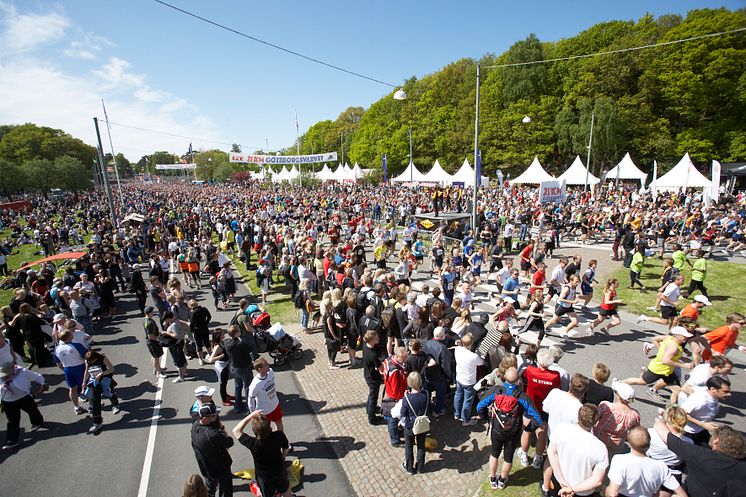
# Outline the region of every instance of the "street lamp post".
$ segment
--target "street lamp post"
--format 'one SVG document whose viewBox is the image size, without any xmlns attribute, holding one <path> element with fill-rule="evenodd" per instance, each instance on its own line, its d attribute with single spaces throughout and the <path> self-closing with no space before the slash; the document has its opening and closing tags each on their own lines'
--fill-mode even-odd
<svg viewBox="0 0 746 497">
<path fill-rule="evenodd" d="M 477 193 L 480 180 L 479 173 L 477 165 L 478 157 L 479 113 L 480 80 L 480 72 L 481 66 L 478 62 L 477 66 L 476 81 L 475 119 L 474 150 L 474 185 L 472 203 L 472 225 L 473 233 L 476 234 L 477 226 Z"/>
<path fill-rule="evenodd" d="M 584 192 L 586 192 L 588 188 L 588 182 L 590 165 L 591 153 L 592 142 L 594 121 L 596 113 L 592 112 L 590 129 L 589 136 L 589 140 L 587 148 L 586 174 L 584 188 Z"/>
</svg>

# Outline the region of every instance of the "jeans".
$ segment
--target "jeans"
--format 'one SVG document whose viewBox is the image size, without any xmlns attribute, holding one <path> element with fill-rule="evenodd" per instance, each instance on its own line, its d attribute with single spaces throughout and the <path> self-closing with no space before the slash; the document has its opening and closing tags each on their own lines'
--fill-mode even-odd
<svg viewBox="0 0 746 497">
<path fill-rule="evenodd" d="M 7 418 L 7 444 L 14 443 L 19 441 L 19 432 L 21 416 L 21 411 L 25 411 L 29 415 L 32 426 L 38 426 L 44 421 L 43 417 L 38 408 L 34 399 L 31 395 L 28 395 L 16 401 L 2 401 L 2 406 Z"/>
<path fill-rule="evenodd" d="M 302 309 L 301 310 L 301 325 L 302 329 L 307 329 L 308 327 L 309 318 L 309 314 L 305 308 L 304 308 Z"/>
<path fill-rule="evenodd" d="M 521 241 L 524 241 L 527 235 L 528 231 L 528 225 L 526 224 L 521 224 L 520 229 L 520 233 L 519 237 Z"/>
<path fill-rule="evenodd" d="M 425 444 L 426 434 L 424 433 L 417 435 L 414 434 L 411 429 L 404 427 L 405 465 L 407 471 L 412 472 L 422 472 L 424 468 L 425 458 Z M 415 466 L 414 462 L 414 447 L 417 446 L 417 462 Z"/>
<path fill-rule="evenodd" d="M 435 392 L 435 401 L 434 412 L 443 413 L 445 410 L 445 401 L 448 390 L 448 384 L 444 381 L 433 381 L 427 380 L 424 389 L 429 392 Z"/>
<path fill-rule="evenodd" d="M 456 381 L 456 392 L 454 398 L 454 417 L 462 419 L 464 421 L 468 421 L 471 417 L 472 404 L 476 393 L 473 387 L 475 385 L 463 385 Z"/>
<path fill-rule="evenodd" d="M 230 372 L 234 379 L 234 410 L 239 412 L 248 407 L 248 397 L 249 387 L 253 377 L 253 374 L 251 368 L 236 368 L 231 365 Z"/>
<path fill-rule="evenodd" d="M 207 489 L 207 493 L 208 497 L 213 497 L 217 495 L 221 497 L 233 497 L 233 475 L 229 473 L 225 475 L 219 476 L 213 476 L 203 475 Z M 218 491 L 218 486 L 219 488 L 219 494 Z"/>
<path fill-rule="evenodd" d="M 84 326 L 84 330 L 87 334 L 92 335 L 93 331 L 91 317 L 89 314 L 84 316 L 73 316 L 74 319 Z"/>
<path fill-rule="evenodd" d="M 390 416 L 384 416 L 384 418 L 387 422 L 388 431 L 391 444 L 398 444 L 402 442 L 400 442 L 399 433 L 397 425 L 399 420 Z"/>
<path fill-rule="evenodd" d="M 380 381 L 368 381 L 367 383 L 369 390 L 368 398 L 367 399 L 366 410 L 369 422 L 371 422 L 375 419 L 376 415 L 376 408 L 382 382 Z"/>
</svg>

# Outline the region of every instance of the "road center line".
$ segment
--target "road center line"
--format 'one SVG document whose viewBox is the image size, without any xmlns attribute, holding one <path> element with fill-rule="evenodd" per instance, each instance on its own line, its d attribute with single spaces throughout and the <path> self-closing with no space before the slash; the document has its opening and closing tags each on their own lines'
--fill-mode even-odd
<svg viewBox="0 0 746 497">
<path fill-rule="evenodd" d="M 160 417 L 159 413 L 163 390 L 164 382 L 164 378 L 159 378 L 154 403 L 153 411 L 146 450 L 141 477 L 139 489 L 137 497 L 146 497 L 148 489 L 152 463 L 158 423 Z M 166 353 L 161 357 L 161 368 L 165 367 L 166 359 Z"/>
</svg>

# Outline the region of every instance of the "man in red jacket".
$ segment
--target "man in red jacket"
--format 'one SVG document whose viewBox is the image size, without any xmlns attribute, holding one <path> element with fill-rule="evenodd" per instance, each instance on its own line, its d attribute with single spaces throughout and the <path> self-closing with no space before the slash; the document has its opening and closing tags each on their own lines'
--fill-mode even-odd
<svg viewBox="0 0 746 497">
<path fill-rule="evenodd" d="M 553 388 L 560 388 L 561 382 L 559 372 L 548 369 L 554 362 L 553 358 L 547 349 L 540 349 L 537 354 L 537 366 L 529 366 L 524 370 L 523 379 L 527 395 L 539 412 L 544 424 L 536 429 L 537 442 L 533 465 L 535 469 L 541 468 L 543 453 L 547 442 L 546 429 L 545 427 L 549 417 L 543 410 L 542 406 L 544 400 Z M 526 451 L 529 447 L 530 437 L 529 432 L 524 432 L 521 442 L 521 447 L 518 451 L 519 458 L 523 466 L 529 466 L 529 460 Z"/>
</svg>

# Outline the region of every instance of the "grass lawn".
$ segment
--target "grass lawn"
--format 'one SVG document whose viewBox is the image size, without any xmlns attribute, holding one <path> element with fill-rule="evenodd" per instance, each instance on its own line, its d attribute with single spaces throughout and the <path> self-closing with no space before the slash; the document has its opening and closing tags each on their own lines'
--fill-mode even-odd
<svg viewBox="0 0 746 497">
<path fill-rule="evenodd" d="M 522 467 L 516 454 L 506 487 L 501 490 L 492 490 L 488 480 L 489 474 L 488 470 L 484 470 L 480 478 L 479 493 L 479 497 L 485 497 L 497 495 L 501 497 L 539 497 L 540 493 L 538 485 L 541 478 L 541 471 L 533 469 L 531 466 L 527 467 Z M 498 464 L 498 475 L 502 464 L 502 456 Z M 528 453 L 532 457 L 532 450 Z"/>
<path fill-rule="evenodd" d="M 708 270 L 704 283 L 713 306 L 705 307 L 700 314 L 699 324 L 711 329 L 725 324 L 725 316 L 736 311 L 743 312 L 743 296 L 740 292 L 746 287 L 746 265 L 727 262 L 708 261 Z M 651 314 L 646 308 L 655 304 L 656 296 L 656 291 L 659 287 L 662 270 L 662 261 L 655 257 L 649 257 L 645 262 L 641 277 L 643 284 L 647 287 L 647 291 L 642 292 L 638 289 L 631 290 L 627 288 L 629 284 L 629 270 L 623 267 L 614 272 L 612 276 L 620 281 L 618 292 L 618 297 L 624 300 L 625 304 L 621 309 L 636 314 L 644 313 Z M 691 276 L 691 269 L 687 266 L 684 271 L 685 280 L 683 290 L 687 290 Z M 679 309 L 692 300 L 681 297 Z M 600 291 L 596 291 L 596 298 L 600 298 Z M 738 341 L 742 342 L 746 337 L 740 337 Z M 694 295 L 700 293 L 695 290 Z"/>
<path fill-rule="evenodd" d="M 268 296 L 270 303 L 266 306 L 267 310 L 271 316 L 273 322 L 279 322 L 285 325 L 292 323 L 300 323 L 300 317 L 289 294 L 290 290 L 284 287 L 284 277 L 281 283 L 278 283 L 279 279 L 277 275 L 273 275 L 274 283 L 271 288 Z M 258 299 L 258 304 L 261 300 L 261 292 L 256 285 L 255 270 L 246 271 L 244 262 L 240 261 L 237 255 L 227 254 L 233 263 L 234 267 L 238 269 L 243 277 L 243 281 L 249 289 L 252 295 Z M 258 262 L 256 253 L 252 251 L 251 256 L 251 261 L 256 268 Z"/>
<path fill-rule="evenodd" d="M 40 248 L 34 244 L 27 244 L 14 249 L 14 254 L 7 256 L 8 269 L 10 273 L 20 267 L 21 263 L 26 261 L 30 262 L 43 257 L 42 255 L 34 253 L 40 251 Z M 9 305 L 14 295 L 14 289 L 0 289 L 0 306 Z M 0 239 L 8 238 L 11 230 L 5 230 L 0 233 Z"/>
</svg>

